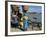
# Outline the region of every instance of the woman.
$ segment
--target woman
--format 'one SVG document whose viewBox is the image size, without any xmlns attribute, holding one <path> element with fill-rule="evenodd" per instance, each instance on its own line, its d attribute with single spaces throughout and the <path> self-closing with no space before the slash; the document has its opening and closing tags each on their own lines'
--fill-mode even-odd
<svg viewBox="0 0 46 37">
<path fill-rule="evenodd" d="M 23 12 L 23 26 L 22 30 L 25 31 L 27 30 L 28 26 L 28 7 L 29 6 L 26 5 L 22 6 Z"/>
</svg>

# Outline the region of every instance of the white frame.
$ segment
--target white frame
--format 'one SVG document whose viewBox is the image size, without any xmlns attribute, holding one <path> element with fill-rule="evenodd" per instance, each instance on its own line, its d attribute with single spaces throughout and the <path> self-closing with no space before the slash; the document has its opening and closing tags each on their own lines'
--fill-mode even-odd
<svg viewBox="0 0 46 37">
<path fill-rule="evenodd" d="M 8 2 L 8 35 L 15 35 L 26 34 L 35 34 L 40 33 L 44 33 L 44 4 L 36 3 L 30 3 L 18 2 Z M 9 5 L 30 5 L 41 6 L 42 8 L 42 30 L 40 31 L 32 31 L 20 32 L 11 32 L 10 29 L 11 28 L 10 21 L 10 16 L 11 12 L 10 12 L 11 10 L 11 6 Z"/>
</svg>

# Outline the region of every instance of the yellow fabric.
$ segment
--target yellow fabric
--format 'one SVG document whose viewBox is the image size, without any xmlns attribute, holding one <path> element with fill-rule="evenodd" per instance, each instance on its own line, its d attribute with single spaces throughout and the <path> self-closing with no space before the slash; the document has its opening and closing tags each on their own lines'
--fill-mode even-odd
<svg viewBox="0 0 46 37">
<path fill-rule="evenodd" d="M 24 16 L 25 19 L 28 19 L 28 16 Z"/>
<path fill-rule="evenodd" d="M 20 25 L 23 26 L 23 22 L 20 22 Z"/>
</svg>

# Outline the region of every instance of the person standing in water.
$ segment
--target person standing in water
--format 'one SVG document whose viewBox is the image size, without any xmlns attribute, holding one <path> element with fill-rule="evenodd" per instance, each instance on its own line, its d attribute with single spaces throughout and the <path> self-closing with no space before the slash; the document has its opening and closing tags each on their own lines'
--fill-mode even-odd
<svg viewBox="0 0 46 37">
<path fill-rule="evenodd" d="M 19 23 L 21 20 L 22 15 L 19 11 L 19 6 L 17 5 L 13 5 L 11 6 L 12 8 L 12 21 L 11 19 L 12 25 L 16 27 L 21 26 Z"/>
<path fill-rule="evenodd" d="M 26 5 L 22 6 L 23 10 L 23 26 L 22 30 L 25 31 L 27 30 L 28 26 L 28 7 L 29 6 Z"/>
<path fill-rule="evenodd" d="M 18 17 L 18 15 L 17 17 L 19 10 L 17 5 L 11 5 L 12 9 L 12 18 L 11 22 L 12 26 L 18 27 L 19 23 L 18 25 L 18 19 L 17 21 Z"/>
</svg>

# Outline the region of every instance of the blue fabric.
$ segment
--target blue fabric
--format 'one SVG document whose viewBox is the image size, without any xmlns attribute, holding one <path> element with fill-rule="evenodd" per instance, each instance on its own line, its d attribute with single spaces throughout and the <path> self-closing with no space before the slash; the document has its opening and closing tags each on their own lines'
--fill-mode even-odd
<svg viewBox="0 0 46 37">
<path fill-rule="evenodd" d="M 27 20 L 23 20 L 23 25 L 24 23 L 23 28 L 23 29 L 27 29 L 28 27 L 28 21 Z"/>
<path fill-rule="evenodd" d="M 14 26 L 19 26 L 18 22 L 14 24 L 16 25 Z"/>
</svg>

